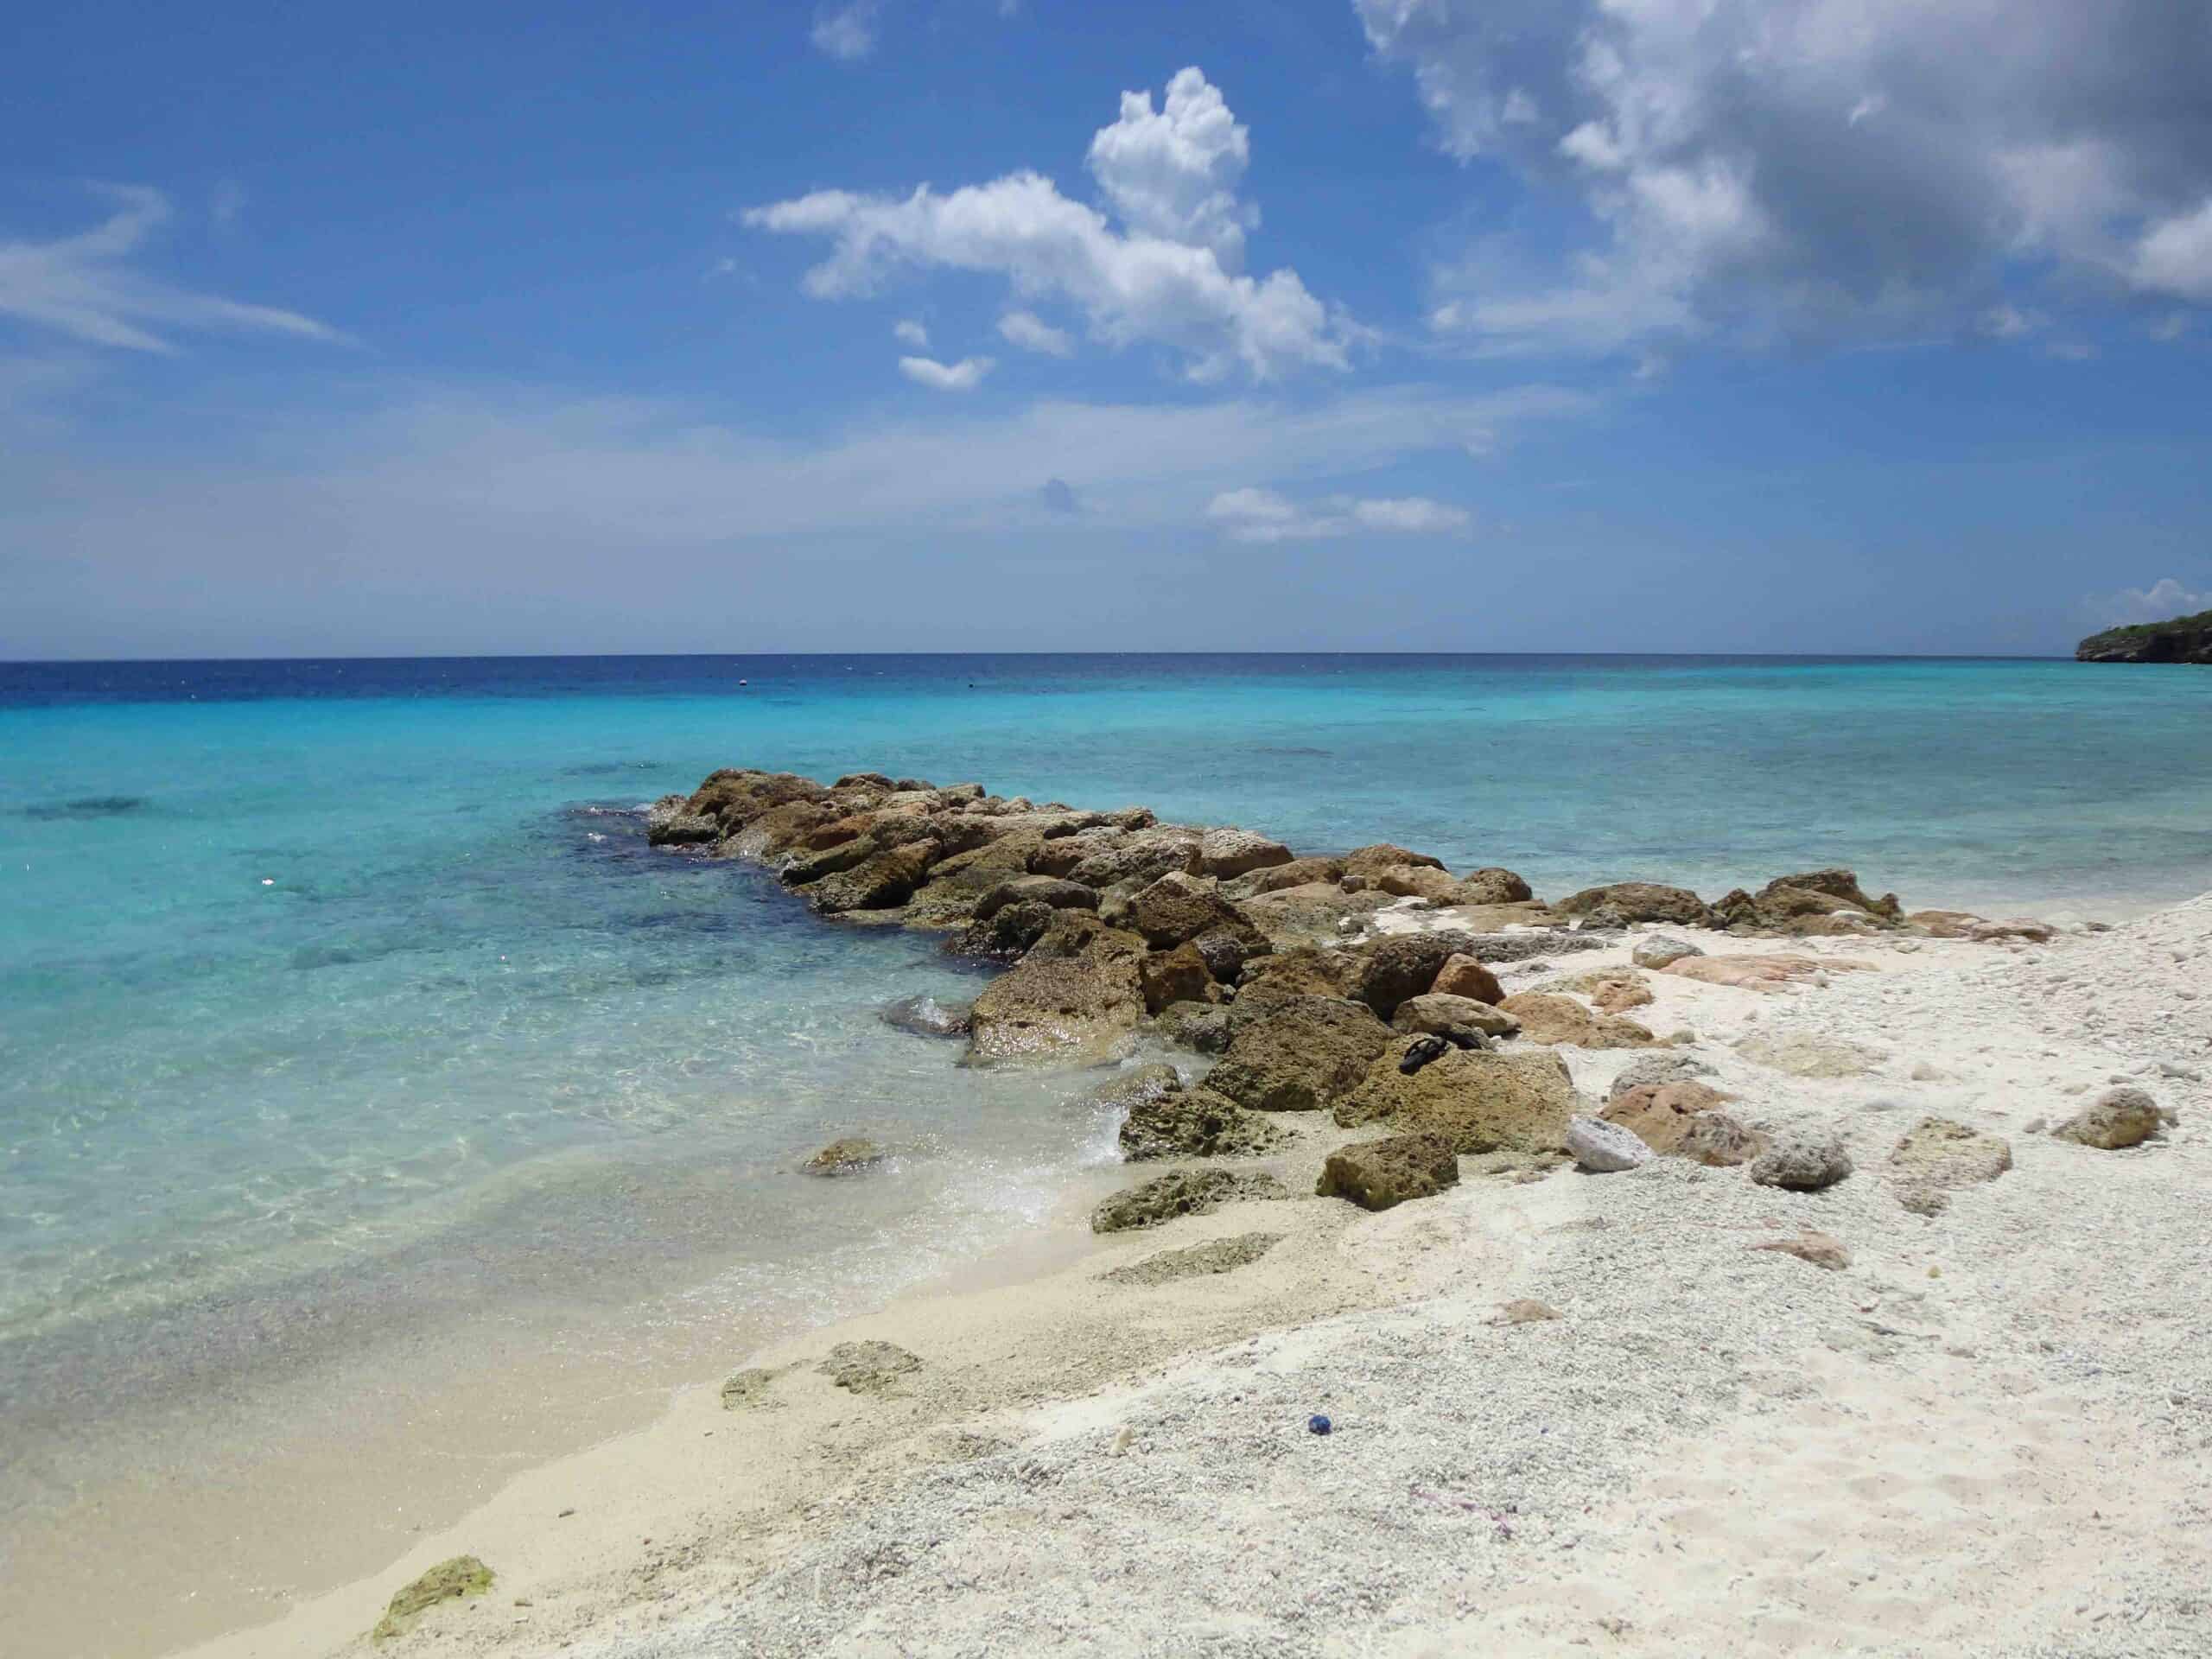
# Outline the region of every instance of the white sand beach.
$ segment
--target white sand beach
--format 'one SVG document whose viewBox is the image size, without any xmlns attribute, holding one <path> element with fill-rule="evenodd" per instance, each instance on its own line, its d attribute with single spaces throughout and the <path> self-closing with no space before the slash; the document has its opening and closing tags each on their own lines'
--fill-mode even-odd
<svg viewBox="0 0 2212 1659">
<path fill-rule="evenodd" d="M 2110 929 L 2068 929 L 2050 942 L 1694 937 L 1709 956 L 1810 957 L 1820 969 L 1764 989 L 1627 968 L 1642 929 L 1605 951 L 1500 967 L 1509 991 L 1598 968 L 1623 968 L 1652 993 L 1636 1017 L 1677 1042 L 1660 1051 L 1559 1049 L 1592 1110 L 1619 1071 L 1654 1052 L 1691 1056 L 1752 1129 L 1834 1131 L 1856 1168 L 1825 1191 L 1792 1192 L 1669 1156 L 1611 1175 L 1470 1156 L 1458 1185 L 1376 1214 L 1310 1193 L 1327 1148 L 1373 1136 L 1306 1113 L 1292 1143 L 1262 1160 L 1294 1193 L 1094 1239 L 1076 1214 L 1017 1259 L 763 1353 L 729 1357 L 755 1373 L 728 1404 L 714 1383 L 683 1394 L 657 1426 L 536 1471 L 375 1575 L 192 1652 L 206 1659 L 360 1652 L 393 1592 L 441 1561 L 473 1554 L 496 1574 L 488 1593 L 438 1602 L 376 1651 L 672 1658 L 728 1654 L 1802 1654 L 2171 1655 L 2212 1652 L 2212 895 Z M 1930 1116 L 2004 1141 L 2011 1168 L 1909 1210 L 1891 1149 Z M 2145 1088 L 2175 1121 L 2138 1146 L 2104 1151 L 2047 1132 L 2116 1084 Z M 1146 1286 L 1101 1281 L 1111 1269 L 1254 1232 L 1282 1236 L 1247 1266 Z M 893 1365 L 842 1388 L 817 1368 L 842 1344 L 892 1344 Z M 1840 1243 L 1849 1265 L 1834 1270 L 1773 1249 L 1812 1230 Z M 1448 925 L 1451 911 L 1385 911 L 1382 927 Z M 1525 1298 L 1558 1315 L 1518 1321 L 1504 1309 Z"/>
</svg>

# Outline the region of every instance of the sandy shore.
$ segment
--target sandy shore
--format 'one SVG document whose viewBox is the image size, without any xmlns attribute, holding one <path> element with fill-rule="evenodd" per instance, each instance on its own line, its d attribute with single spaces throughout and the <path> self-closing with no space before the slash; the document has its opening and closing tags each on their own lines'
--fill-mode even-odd
<svg viewBox="0 0 2212 1659">
<path fill-rule="evenodd" d="M 1419 1655 L 1467 1652 L 2212 1654 L 2212 896 L 2107 931 L 2068 932 L 2047 946 L 1892 939 L 1699 940 L 1713 954 L 1812 956 L 1826 970 L 1766 992 L 1651 972 L 1641 1019 L 1706 1065 L 1753 1128 L 1827 1127 L 1844 1137 L 1857 1173 L 1822 1192 L 1786 1192 L 1674 1158 L 1602 1177 L 1561 1166 L 1534 1180 L 1467 1158 L 1459 1186 L 1377 1214 L 1307 1195 L 1326 1148 L 1357 1138 L 1313 1114 L 1269 1167 L 1297 1194 L 1096 1240 L 1071 1223 L 957 1290 L 928 1293 L 743 1360 L 763 1376 L 732 1406 L 711 1385 L 683 1394 L 654 1427 L 535 1471 L 383 1572 L 193 1653 L 230 1656 L 359 1652 L 392 1592 L 440 1560 L 469 1553 L 498 1574 L 488 1594 L 439 1605 L 378 1650 L 643 1656 L 1067 1652 Z M 2013 1166 L 1927 1217 L 1904 1207 L 1885 1163 L 1901 1135 L 1932 1114 L 2005 1139 Z M 2139 1147 L 2104 1152 L 2042 1134 L 2118 1079 L 2147 1087 L 2180 1122 Z M 1258 1232 L 1282 1236 L 1249 1266 L 1146 1287 L 1100 1277 L 1167 1251 Z M 919 1362 L 856 1392 L 817 1370 L 840 1344 L 889 1343 Z M 1625 961 L 1639 933 L 1609 950 L 1503 969 L 1509 989 Z M 1840 1272 L 1754 1246 L 1814 1228 L 1842 1243 L 1852 1261 Z M 1637 1053 L 1560 1049 L 1592 1102 Z M 1513 1324 L 1500 1309 L 1525 1297 L 1560 1317 Z M 1386 915 L 1383 926 L 1449 924 L 1432 912 Z"/>
</svg>

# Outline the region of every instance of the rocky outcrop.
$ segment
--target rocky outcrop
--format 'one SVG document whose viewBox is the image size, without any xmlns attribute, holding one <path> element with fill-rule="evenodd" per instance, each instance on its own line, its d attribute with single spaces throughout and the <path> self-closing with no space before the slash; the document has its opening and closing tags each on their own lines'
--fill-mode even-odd
<svg viewBox="0 0 2212 1659">
<path fill-rule="evenodd" d="M 973 1006 L 970 1059 L 979 1065 L 1011 1062 L 1095 1063 L 1118 1058 L 1129 1050 L 1136 1026 L 1145 1011 L 1139 964 L 1145 951 L 1141 938 L 1105 926 L 1087 912 L 1055 912 L 1056 921 L 1022 958 L 979 995 Z"/>
<path fill-rule="evenodd" d="M 1128 902 L 1128 925 L 1154 948 L 1170 948 L 1210 935 L 1224 935 L 1251 950 L 1264 951 L 1269 948 L 1266 937 L 1248 916 L 1207 880 L 1179 873 L 1167 873 L 1137 892 Z"/>
<path fill-rule="evenodd" d="M 1711 910 L 1693 891 L 1648 882 L 1627 881 L 1581 890 L 1559 901 L 1552 907 L 1561 915 L 1583 917 L 1596 926 L 1621 927 L 1638 923 L 1656 922 L 1682 925 L 1711 926 L 1714 923 Z"/>
<path fill-rule="evenodd" d="M 1274 1176 L 1262 1172 L 1233 1172 L 1218 1168 L 1174 1170 L 1114 1195 L 1093 1209 L 1091 1230 L 1102 1234 L 1148 1228 L 1182 1216 L 1207 1213 L 1235 1200 L 1288 1198 L 1289 1192 Z"/>
<path fill-rule="evenodd" d="M 1719 925 L 1739 931 L 1789 933 L 1804 936 L 1866 934 L 1895 929 L 1904 925 L 1903 911 L 1895 893 L 1872 899 L 1860 889 L 1854 874 L 1848 869 L 1834 868 L 1779 877 L 1754 894 L 1738 889 L 1723 897 L 1712 907 Z"/>
<path fill-rule="evenodd" d="M 1409 1075 L 1399 1068 L 1406 1052 L 1420 1038 L 1400 1038 L 1392 1042 L 1333 1110 L 1334 1121 L 1346 1128 L 1379 1122 L 1406 1132 L 1441 1134 L 1461 1154 L 1501 1152 L 1535 1154 L 1563 1154 L 1567 1121 L 1581 1107 L 1565 1065 L 1551 1052 L 1450 1050 Z"/>
<path fill-rule="evenodd" d="M 1379 1211 L 1412 1199 L 1433 1196 L 1459 1181 L 1457 1155 L 1450 1141 L 1440 1135 L 1421 1133 L 1396 1135 L 1347 1146 L 1330 1154 L 1315 1187 L 1318 1197 L 1342 1197 L 1370 1211 Z"/>
<path fill-rule="evenodd" d="M 1249 1109 L 1269 1111 L 1326 1109 L 1361 1084 L 1373 1062 L 1391 1045 L 1392 1033 L 1367 1007 L 1339 998 L 1307 995 L 1262 1004 L 1247 1015 L 1241 1000 L 1230 1021 L 1230 1038 L 1224 1057 L 1206 1079 L 1210 1087 Z"/>
<path fill-rule="evenodd" d="M 2212 610 L 2157 623 L 2117 626 L 2082 639 L 2075 653 L 2078 661 L 2104 663 L 2212 664 Z"/>
<path fill-rule="evenodd" d="M 1169 1089 L 1132 1102 L 1117 1135 L 1123 1159 L 1132 1162 L 1177 1157 L 1200 1158 L 1255 1155 L 1270 1150 L 1282 1140 L 1281 1132 L 1262 1116 L 1248 1111 L 1212 1088 Z"/>
<path fill-rule="evenodd" d="M 1200 872 L 1218 879 L 1231 879 L 1266 868 L 1285 866 L 1294 860 L 1290 849 L 1281 842 L 1243 829 L 1224 826 L 1207 830 L 1199 839 Z"/>
</svg>

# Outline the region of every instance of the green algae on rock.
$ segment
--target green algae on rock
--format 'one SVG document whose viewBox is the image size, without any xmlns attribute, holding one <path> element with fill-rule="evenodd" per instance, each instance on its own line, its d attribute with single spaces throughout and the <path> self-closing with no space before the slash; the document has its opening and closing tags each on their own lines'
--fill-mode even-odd
<svg viewBox="0 0 2212 1659">
<path fill-rule="evenodd" d="M 442 1602 L 463 1599 L 486 1594 L 496 1580 L 493 1572 L 474 1555 L 461 1555 L 436 1565 L 395 1593 L 369 1637 L 372 1643 L 380 1643 L 405 1634 L 425 1611 Z"/>
</svg>

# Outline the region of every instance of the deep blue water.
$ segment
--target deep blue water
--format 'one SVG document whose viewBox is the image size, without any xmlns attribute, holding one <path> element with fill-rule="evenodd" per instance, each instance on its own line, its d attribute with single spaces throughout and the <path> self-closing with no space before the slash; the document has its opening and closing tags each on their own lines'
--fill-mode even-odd
<svg viewBox="0 0 2212 1659">
<path fill-rule="evenodd" d="M 240 1340 L 308 1293 L 322 1310 L 358 1300 L 397 1328 L 419 1306 L 493 1321 L 512 1287 L 557 1262 L 564 1292 L 615 1306 L 639 1284 L 700 1281 L 702 1318 L 874 1293 L 1036 1215 L 1066 1173 L 1103 1155 L 1101 1126 L 1064 1105 L 1069 1085 L 956 1071 L 953 1052 L 887 1029 L 871 1011 L 904 991 L 973 989 L 925 938 L 823 926 L 758 872 L 645 849 L 635 809 L 721 765 L 892 772 L 1093 805 L 1149 803 L 1166 817 L 1249 824 L 1316 851 L 1387 836 L 1465 866 L 1507 864 L 1548 893 L 1634 875 L 1721 890 L 1808 865 L 1842 862 L 1913 904 L 2136 908 L 2212 887 L 2212 674 L 2045 662 L 1317 657 L 675 658 L 0 665 L 0 1387 L 24 1423 L 99 1424 L 77 1379 L 96 1363 L 129 1388 L 311 1355 L 320 1326 L 284 1322 L 282 1341 Z M 828 1192 L 787 1173 L 812 1144 L 855 1129 L 900 1140 L 911 1152 L 888 1178 Z"/>
</svg>

